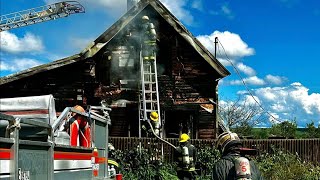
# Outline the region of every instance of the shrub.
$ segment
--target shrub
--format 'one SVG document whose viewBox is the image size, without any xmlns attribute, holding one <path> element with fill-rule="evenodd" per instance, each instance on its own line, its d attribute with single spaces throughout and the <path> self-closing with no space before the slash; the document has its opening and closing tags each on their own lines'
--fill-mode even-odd
<svg viewBox="0 0 320 180">
<path fill-rule="evenodd" d="M 282 179 L 291 180 L 306 180 L 310 179 L 311 180 L 320 178 L 320 167 L 315 166 L 310 163 L 302 161 L 298 156 L 290 153 L 286 153 L 280 150 L 274 150 L 274 153 L 270 154 L 269 153 L 265 153 L 259 156 L 256 160 L 260 170 L 266 179 L 279 180 L 284 180 Z"/>
<path fill-rule="evenodd" d="M 273 148 L 273 153 L 263 153 L 255 158 L 254 159 L 265 179 L 269 180 L 311 180 L 320 179 L 320 166 L 316 166 L 310 163 L 302 161 L 297 155 L 278 150 Z M 120 161 L 120 169 L 124 179 L 137 180 L 178 180 L 175 163 L 163 163 L 158 160 L 154 160 L 152 152 L 151 152 L 146 149 L 141 149 L 141 155 L 137 149 L 123 151 L 116 150 L 114 157 Z M 212 174 L 214 163 L 217 162 L 220 157 L 220 153 L 215 149 L 211 147 L 198 148 L 196 167 L 198 170 L 199 180 L 208 180 L 212 179 Z"/>
<path fill-rule="evenodd" d="M 130 150 L 127 150 L 123 152 L 119 150 L 116 151 L 114 156 L 120 163 L 120 171 L 123 175 L 123 179 L 138 180 L 142 180 L 140 179 L 147 180 L 178 180 L 175 169 L 175 165 L 173 164 L 162 163 L 160 160 L 154 160 L 153 153 L 147 150 L 142 148 L 140 153 L 138 148 Z"/>
<path fill-rule="evenodd" d="M 200 170 L 198 174 L 200 177 L 200 179 L 205 179 L 209 177 L 210 176 L 209 180 L 211 178 L 214 165 L 220 157 L 220 154 L 218 150 L 208 146 L 203 148 L 198 148 L 197 155 L 197 162 L 196 164 L 197 166 Z"/>
</svg>

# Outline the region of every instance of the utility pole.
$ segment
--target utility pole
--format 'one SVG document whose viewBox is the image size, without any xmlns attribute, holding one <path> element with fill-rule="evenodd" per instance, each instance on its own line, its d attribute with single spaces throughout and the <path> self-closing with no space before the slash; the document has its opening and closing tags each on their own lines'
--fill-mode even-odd
<svg viewBox="0 0 320 180">
<path fill-rule="evenodd" d="M 218 41 L 218 37 L 215 37 L 215 43 L 214 41 L 215 45 L 215 48 L 214 55 L 216 59 L 216 54 Z"/>
</svg>

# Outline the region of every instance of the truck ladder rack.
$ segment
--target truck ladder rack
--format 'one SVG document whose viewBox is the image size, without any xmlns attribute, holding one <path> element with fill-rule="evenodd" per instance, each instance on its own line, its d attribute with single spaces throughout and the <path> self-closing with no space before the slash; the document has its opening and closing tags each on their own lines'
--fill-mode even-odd
<svg viewBox="0 0 320 180">
<path fill-rule="evenodd" d="M 79 3 L 76 1 L 62 1 L 64 2 L 60 2 L 48 5 L 38 7 L 25 10 L 8 14 L 4 15 L 1 15 L 0 20 L 0 32 L 3 31 L 12 29 L 43 22 L 69 16 L 69 15 L 79 13 L 84 13 L 85 11 L 84 7 Z"/>
</svg>

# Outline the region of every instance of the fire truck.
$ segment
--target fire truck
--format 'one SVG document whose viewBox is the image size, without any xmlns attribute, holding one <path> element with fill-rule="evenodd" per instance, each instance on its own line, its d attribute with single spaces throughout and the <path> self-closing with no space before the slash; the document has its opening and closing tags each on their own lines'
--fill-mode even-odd
<svg viewBox="0 0 320 180">
<path fill-rule="evenodd" d="M 9 98 L 0 99 L 0 179 L 20 180 L 69 179 L 122 179 L 122 174 L 111 174 L 108 164 L 108 127 L 111 123 L 109 115 L 110 109 L 104 101 L 98 106 L 88 106 L 86 111 L 79 111 L 79 108 L 71 107 L 67 107 L 57 116 L 55 109 L 55 101 L 52 95 Z M 78 133 L 68 131 L 66 127 L 71 127 L 72 122 L 69 121 L 76 116 L 76 121 L 86 124 L 87 130 L 86 134 L 85 145 L 81 144 L 83 132 L 80 128 Z M 78 144 L 71 143 L 75 138 Z"/>
</svg>

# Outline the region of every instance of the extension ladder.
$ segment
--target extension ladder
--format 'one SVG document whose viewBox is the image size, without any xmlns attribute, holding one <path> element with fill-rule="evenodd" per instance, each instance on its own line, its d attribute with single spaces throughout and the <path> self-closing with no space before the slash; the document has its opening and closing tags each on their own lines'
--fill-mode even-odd
<svg viewBox="0 0 320 180">
<path fill-rule="evenodd" d="M 140 57 L 141 71 L 141 89 L 139 110 L 140 110 L 139 116 L 140 114 L 139 119 L 143 121 L 147 121 L 149 120 L 149 116 L 151 112 L 157 112 L 159 116 L 158 120 L 161 126 L 160 109 L 159 98 L 158 85 L 157 74 L 156 59 L 152 60 L 144 60 L 141 55 Z"/>
</svg>

